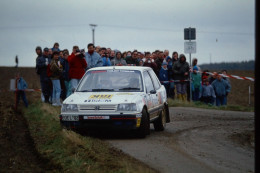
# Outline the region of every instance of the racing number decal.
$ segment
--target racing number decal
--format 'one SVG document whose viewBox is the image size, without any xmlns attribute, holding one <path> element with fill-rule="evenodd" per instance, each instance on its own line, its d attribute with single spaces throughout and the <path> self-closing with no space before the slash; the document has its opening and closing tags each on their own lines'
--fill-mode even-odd
<svg viewBox="0 0 260 173">
<path fill-rule="evenodd" d="M 88 98 L 91 99 L 110 99 L 114 96 L 112 95 L 92 95 Z"/>
</svg>

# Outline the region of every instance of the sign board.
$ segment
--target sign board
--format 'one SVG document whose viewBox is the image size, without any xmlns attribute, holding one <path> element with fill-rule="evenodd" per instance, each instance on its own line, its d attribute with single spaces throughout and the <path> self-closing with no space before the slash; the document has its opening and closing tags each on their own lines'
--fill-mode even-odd
<svg viewBox="0 0 260 173">
<path fill-rule="evenodd" d="M 190 53 L 188 54 L 195 53 L 196 53 L 196 42 L 194 41 L 190 41 L 192 42 L 184 42 L 184 53 Z"/>
<path fill-rule="evenodd" d="M 10 89 L 11 91 L 15 91 L 16 90 L 15 87 L 15 79 L 10 79 Z"/>
<path fill-rule="evenodd" d="M 195 40 L 196 38 L 196 29 L 194 28 L 185 28 L 184 31 L 184 40 Z"/>
</svg>

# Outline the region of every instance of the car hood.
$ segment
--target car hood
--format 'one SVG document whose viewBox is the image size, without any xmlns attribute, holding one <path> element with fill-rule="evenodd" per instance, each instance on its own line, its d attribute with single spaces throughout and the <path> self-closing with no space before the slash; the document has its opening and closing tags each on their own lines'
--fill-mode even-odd
<svg viewBox="0 0 260 173">
<path fill-rule="evenodd" d="M 134 103 L 139 99 L 142 94 L 133 92 L 101 92 L 103 93 L 97 92 L 84 92 L 86 93 L 80 92 L 76 92 L 67 98 L 63 103 L 64 104 L 110 104 L 129 103 Z"/>
</svg>

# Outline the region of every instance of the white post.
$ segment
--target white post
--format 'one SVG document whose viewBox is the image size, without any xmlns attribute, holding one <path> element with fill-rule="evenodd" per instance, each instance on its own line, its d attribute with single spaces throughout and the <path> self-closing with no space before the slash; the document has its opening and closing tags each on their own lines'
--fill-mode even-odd
<svg viewBox="0 0 260 173">
<path fill-rule="evenodd" d="M 249 84 L 249 105 L 251 105 L 251 88 Z"/>
<path fill-rule="evenodd" d="M 15 85 L 15 79 L 10 79 L 10 89 L 11 91 L 15 91 L 16 90 Z"/>
</svg>

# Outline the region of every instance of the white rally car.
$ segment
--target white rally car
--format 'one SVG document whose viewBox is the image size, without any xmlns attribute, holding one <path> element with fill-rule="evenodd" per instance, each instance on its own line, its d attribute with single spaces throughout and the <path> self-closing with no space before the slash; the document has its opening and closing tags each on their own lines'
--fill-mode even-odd
<svg viewBox="0 0 260 173">
<path fill-rule="evenodd" d="M 156 131 L 161 131 L 165 129 L 166 123 L 170 122 L 169 113 L 165 87 L 162 85 L 153 71 L 150 67 L 115 66 L 109 67 L 99 67 L 88 70 L 82 78 L 75 92 L 64 101 L 61 110 L 60 121 L 63 126 L 74 129 L 89 128 L 103 128 L 110 127 L 126 129 L 136 129 L 137 133 L 140 137 L 144 137 L 150 133 L 150 123 L 153 123 Z"/>
</svg>

